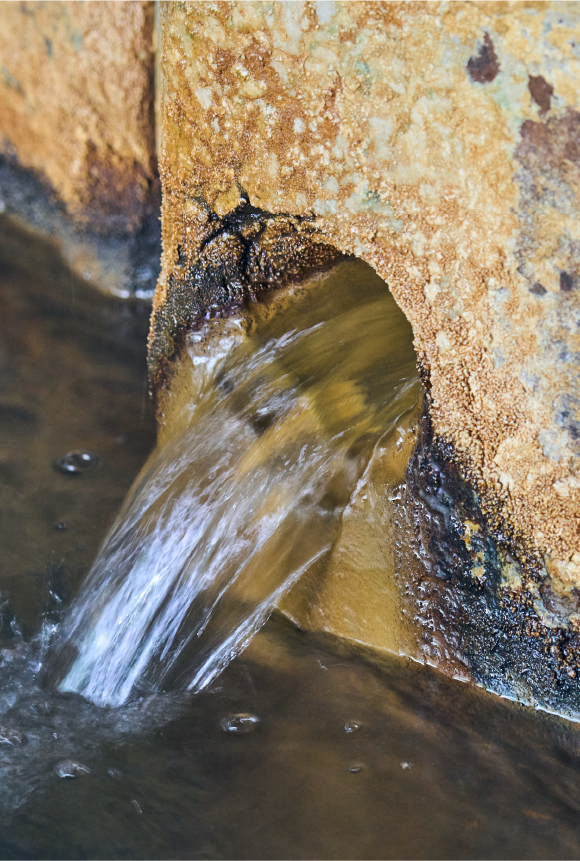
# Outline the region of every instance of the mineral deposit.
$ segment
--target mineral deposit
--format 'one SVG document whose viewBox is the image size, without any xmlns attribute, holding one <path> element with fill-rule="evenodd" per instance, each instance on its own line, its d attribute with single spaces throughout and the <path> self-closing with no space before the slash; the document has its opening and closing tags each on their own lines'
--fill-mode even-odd
<svg viewBox="0 0 580 861">
<path fill-rule="evenodd" d="M 208 268 L 202 257 L 218 233 L 243 268 L 247 248 L 229 227 L 243 210 L 271 223 L 277 215 L 283 234 L 298 230 L 311 244 L 362 257 L 384 278 L 411 323 L 430 398 L 434 433 L 449 446 L 496 526 L 546 562 L 553 601 L 568 600 L 580 583 L 580 393 L 578 387 L 580 299 L 578 194 L 580 190 L 580 9 L 576 3 L 517 2 L 215 2 L 167 3 L 162 6 L 163 117 L 161 167 L 164 190 L 164 255 L 152 338 L 154 370 L 168 346 L 166 334 L 211 311 L 212 297 L 190 273 Z"/>
</svg>

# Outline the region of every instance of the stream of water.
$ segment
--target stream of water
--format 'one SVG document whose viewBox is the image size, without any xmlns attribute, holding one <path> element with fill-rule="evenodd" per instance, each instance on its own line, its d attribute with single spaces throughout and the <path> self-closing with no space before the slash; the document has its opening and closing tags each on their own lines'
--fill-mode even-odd
<svg viewBox="0 0 580 861">
<path fill-rule="evenodd" d="M 155 452 L 137 480 L 59 636 L 53 663 L 72 661 L 58 687 L 80 693 L 98 705 L 122 706 L 137 691 L 149 693 L 173 687 L 200 691 L 247 645 L 282 597 L 308 567 L 331 549 L 344 511 L 377 443 L 418 395 L 417 374 L 408 339 L 399 355 L 401 316 L 381 279 L 355 278 L 355 290 L 346 274 L 342 284 L 330 279 L 311 288 L 326 311 L 324 318 L 314 314 L 309 297 L 279 314 L 214 369 L 199 396 L 190 422 L 166 446 Z"/>
</svg>

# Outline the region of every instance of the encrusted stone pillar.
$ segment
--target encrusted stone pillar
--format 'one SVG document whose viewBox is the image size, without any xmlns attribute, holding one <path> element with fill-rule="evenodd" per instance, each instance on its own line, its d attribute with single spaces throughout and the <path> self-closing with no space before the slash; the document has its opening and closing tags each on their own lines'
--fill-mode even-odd
<svg viewBox="0 0 580 861">
<path fill-rule="evenodd" d="M 413 326 L 416 348 L 430 385 L 431 415 L 436 433 L 450 443 L 488 505 L 515 534 L 549 557 L 552 572 L 562 586 L 580 584 L 580 480 L 576 474 L 580 444 L 580 418 L 577 362 L 580 276 L 577 272 L 580 112 L 580 60 L 576 46 L 580 11 L 575 4 L 322 2 L 170 3 L 162 5 L 164 91 L 161 167 L 164 185 L 164 259 L 157 307 L 162 308 L 170 284 L 182 283 L 187 262 L 196 259 L 208 236 L 231 218 L 244 194 L 253 207 L 299 221 L 317 241 L 369 261 L 386 281 Z"/>
</svg>

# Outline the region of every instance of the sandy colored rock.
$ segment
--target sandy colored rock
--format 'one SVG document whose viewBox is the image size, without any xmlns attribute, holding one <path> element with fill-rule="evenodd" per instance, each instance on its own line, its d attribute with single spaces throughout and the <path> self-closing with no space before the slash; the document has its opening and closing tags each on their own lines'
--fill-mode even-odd
<svg viewBox="0 0 580 861">
<path fill-rule="evenodd" d="M 146 2 L 64 2 L 9 2 L 2 4 L 0 36 L 0 150 L 17 158 L 20 165 L 43 174 L 69 211 L 96 228 L 134 230 L 151 204 L 151 192 L 155 179 L 152 103 L 153 56 L 152 51 L 153 4 Z"/>
<path fill-rule="evenodd" d="M 422 643 L 415 605 L 405 601 L 405 592 L 399 581 L 399 558 L 401 541 L 412 542 L 412 530 L 405 534 L 399 529 L 397 503 L 405 478 L 410 456 L 417 441 L 417 427 L 421 409 L 419 405 L 401 418 L 396 427 L 377 449 L 344 514 L 340 532 L 329 558 L 311 567 L 280 604 L 280 609 L 304 630 L 323 631 L 381 650 L 412 657 L 421 662 L 428 660 Z M 448 668 L 450 675 L 460 675 L 458 663 Z"/>
<path fill-rule="evenodd" d="M 154 257 L 150 249 L 131 240 L 142 232 L 157 233 L 155 224 L 143 228 L 147 219 L 156 219 L 159 205 L 159 186 L 156 163 L 153 101 L 154 97 L 154 4 L 149 2 L 5 2 L 0 9 L 0 209 L 41 233 L 54 237 L 72 268 L 101 287 L 121 293 L 129 291 L 139 265 L 130 257 Z M 33 185 L 34 176 L 40 180 L 38 187 Z"/>
<path fill-rule="evenodd" d="M 162 5 L 162 62 L 164 81 L 161 171 L 165 191 L 163 268 L 157 296 L 157 319 L 199 256 L 219 216 L 222 226 L 245 192 L 252 207 L 305 220 L 314 239 L 370 262 L 387 282 L 413 327 L 417 351 L 429 381 L 434 428 L 464 462 L 464 473 L 478 484 L 485 504 L 502 525 L 546 555 L 558 590 L 580 584 L 580 479 L 577 474 L 580 437 L 578 373 L 580 302 L 576 259 L 580 241 L 579 194 L 580 66 L 577 45 L 580 10 L 575 3 L 355 3 L 322 1 L 285 3 L 170 3 Z"/>
</svg>

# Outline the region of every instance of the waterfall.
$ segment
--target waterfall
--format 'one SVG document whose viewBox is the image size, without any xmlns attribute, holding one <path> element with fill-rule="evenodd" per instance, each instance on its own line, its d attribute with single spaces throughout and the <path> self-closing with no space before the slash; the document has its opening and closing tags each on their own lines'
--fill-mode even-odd
<svg viewBox="0 0 580 861">
<path fill-rule="evenodd" d="M 289 311 L 277 313 L 223 359 L 207 377 L 190 418 L 168 442 L 154 451 L 131 491 L 61 629 L 50 659 L 62 690 L 78 692 L 98 705 L 119 706 L 137 694 L 176 687 L 198 690 L 210 683 L 233 657 L 240 652 L 303 572 L 330 550 L 340 527 L 342 514 L 379 440 L 417 397 L 417 376 L 408 325 L 383 282 L 367 268 L 350 263 L 297 297 Z"/>
</svg>

